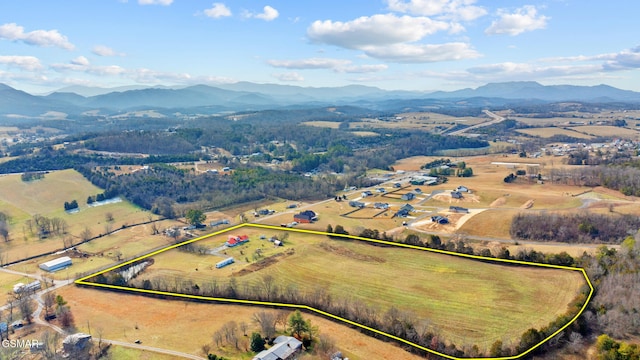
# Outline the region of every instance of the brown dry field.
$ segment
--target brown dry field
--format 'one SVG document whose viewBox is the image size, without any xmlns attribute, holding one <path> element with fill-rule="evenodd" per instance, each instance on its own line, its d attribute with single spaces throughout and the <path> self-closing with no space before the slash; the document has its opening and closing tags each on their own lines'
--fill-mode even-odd
<svg viewBox="0 0 640 360">
<path fill-rule="evenodd" d="M 210 304 L 171 300 L 156 299 L 132 294 L 123 294 L 107 291 L 69 286 L 57 291 L 70 305 L 79 331 L 88 332 L 88 325 L 95 334 L 100 328 L 105 339 L 134 342 L 138 338 L 146 345 L 190 353 L 202 357 L 201 346 L 205 344 L 213 345 L 211 352 L 236 359 L 242 356 L 230 348 L 218 349 L 212 342 L 212 335 L 228 321 L 245 322 L 249 325 L 248 334 L 258 329 L 251 319 L 254 313 L 264 310 L 276 311 L 259 307 L 218 304 Z M 393 344 L 372 338 L 348 327 L 305 312 L 304 317 L 320 328 L 319 332 L 334 339 L 338 348 L 351 359 L 363 359 L 416 360 L 421 358 L 406 352 Z M 277 330 L 282 330 L 280 325 Z"/>
<path fill-rule="evenodd" d="M 547 127 L 545 128 L 539 128 L 521 129 L 517 130 L 517 132 L 543 138 L 549 138 L 555 135 L 564 135 L 575 138 L 584 139 L 591 139 L 595 137 L 582 132 L 578 131 L 571 130 L 572 128 L 567 129 L 559 127 Z"/>
<path fill-rule="evenodd" d="M 640 138 L 640 132 L 630 129 L 622 127 L 608 126 L 578 126 L 571 128 L 577 131 L 587 134 L 591 134 L 597 136 L 610 136 L 623 138 L 630 139 L 636 139 Z"/>
<path fill-rule="evenodd" d="M 322 127 L 336 129 L 340 126 L 340 122 L 326 121 L 305 121 L 307 122 L 302 122 L 301 124 L 309 126 L 320 127 Z"/>
<path fill-rule="evenodd" d="M 351 131 L 352 134 L 357 136 L 364 137 L 379 136 L 380 134 L 370 131 Z"/>
</svg>

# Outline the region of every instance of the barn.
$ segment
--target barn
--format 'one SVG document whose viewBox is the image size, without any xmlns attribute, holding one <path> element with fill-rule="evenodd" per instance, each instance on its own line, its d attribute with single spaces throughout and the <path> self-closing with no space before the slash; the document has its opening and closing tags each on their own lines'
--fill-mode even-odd
<svg viewBox="0 0 640 360">
<path fill-rule="evenodd" d="M 300 213 L 294 215 L 294 221 L 298 222 L 299 223 L 311 223 L 316 220 L 317 220 L 317 215 L 314 211 L 308 210 L 307 210 Z"/>
<path fill-rule="evenodd" d="M 69 267 L 72 265 L 72 259 L 66 256 L 64 257 L 58 258 L 41 264 L 39 265 L 40 269 L 45 270 L 43 271 L 53 272 Z"/>
</svg>

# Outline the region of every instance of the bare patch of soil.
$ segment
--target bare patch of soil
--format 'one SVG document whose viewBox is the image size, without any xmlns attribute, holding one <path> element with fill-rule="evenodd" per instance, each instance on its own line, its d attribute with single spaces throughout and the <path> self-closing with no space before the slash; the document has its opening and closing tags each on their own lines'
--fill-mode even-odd
<svg viewBox="0 0 640 360">
<path fill-rule="evenodd" d="M 374 256 L 362 254 L 356 252 L 350 249 L 325 242 L 318 245 L 322 248 L 322 249 L 331 253 L 357 260 L 368 262 L 384 263 L 386 260 L 382 258 Z"/>
<path fill-rule="evenodd" d="M 532 207 L 534 204 L 534 200 L 532 199 L 530 199 L 522 205 L 519 207 L 523 209 L 528 209 Z"/>
<path fill-rule="evenodd" d="M 239 271 L 232 274 L 232 276 L 244 276 L 263 269 L 268 267 L 279 262 L 283 258 L 287 257 L 295 253 L 294 249 L 290 249 L 283 253 L 279 253 L 269 257 L 260 260 L 246 267 Z"/>
</svg>

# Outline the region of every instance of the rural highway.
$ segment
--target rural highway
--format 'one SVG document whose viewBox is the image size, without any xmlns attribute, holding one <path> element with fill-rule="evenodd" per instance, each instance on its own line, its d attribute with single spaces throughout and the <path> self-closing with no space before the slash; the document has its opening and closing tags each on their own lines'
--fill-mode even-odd
<svg viewBox="0 0 640 360">
<path fill-rule="evenodd" d="M 468 131 L 478 128 L 483 127 L 489 126 L 495 124 L 496 124 L 505 120 L 505 118 L 498 115 L 488 110 L 483 110 L 483 113 L 492 118 L 492 120 L 478 124 L 459 130 L 450 133 L 447 135 L 462 135 Z"/>
</svg>

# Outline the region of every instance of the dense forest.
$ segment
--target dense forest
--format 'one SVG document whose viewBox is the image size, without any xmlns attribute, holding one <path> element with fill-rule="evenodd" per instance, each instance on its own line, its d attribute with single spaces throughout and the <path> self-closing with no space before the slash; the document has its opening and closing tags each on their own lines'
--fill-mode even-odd
<svg viewBox="0 0 640 360">
<path fill-rule="evenodd" d="M 317 179 L 313 179 L 289 172 L 270 170 L 259 167 L 241 167 L 234 170 L 232 175 L 196 174 L 188 170 L 179 169 L 168 164 L 152 164 L 148 169 L 118 176 L 106 169 L 98 171 L 88 167 L 81 167 L 77 169 L 95 185 L 105 189 L 109 193 L 122 195 L 135 204 L 166 217 L 176 217 L 174 205 L 178 203 L 196 203 L 201 209 L 212 209 L 272 197 L 276 197 L 297 200 L 325 199 L 334 195 L 336 191 L 343 188 L 347 183 L 358 186 L 369 186 L 374 184 L 365 178 L 345 177 L 340 179 L 335 176 L 327 175 Z"/>
</svg>

